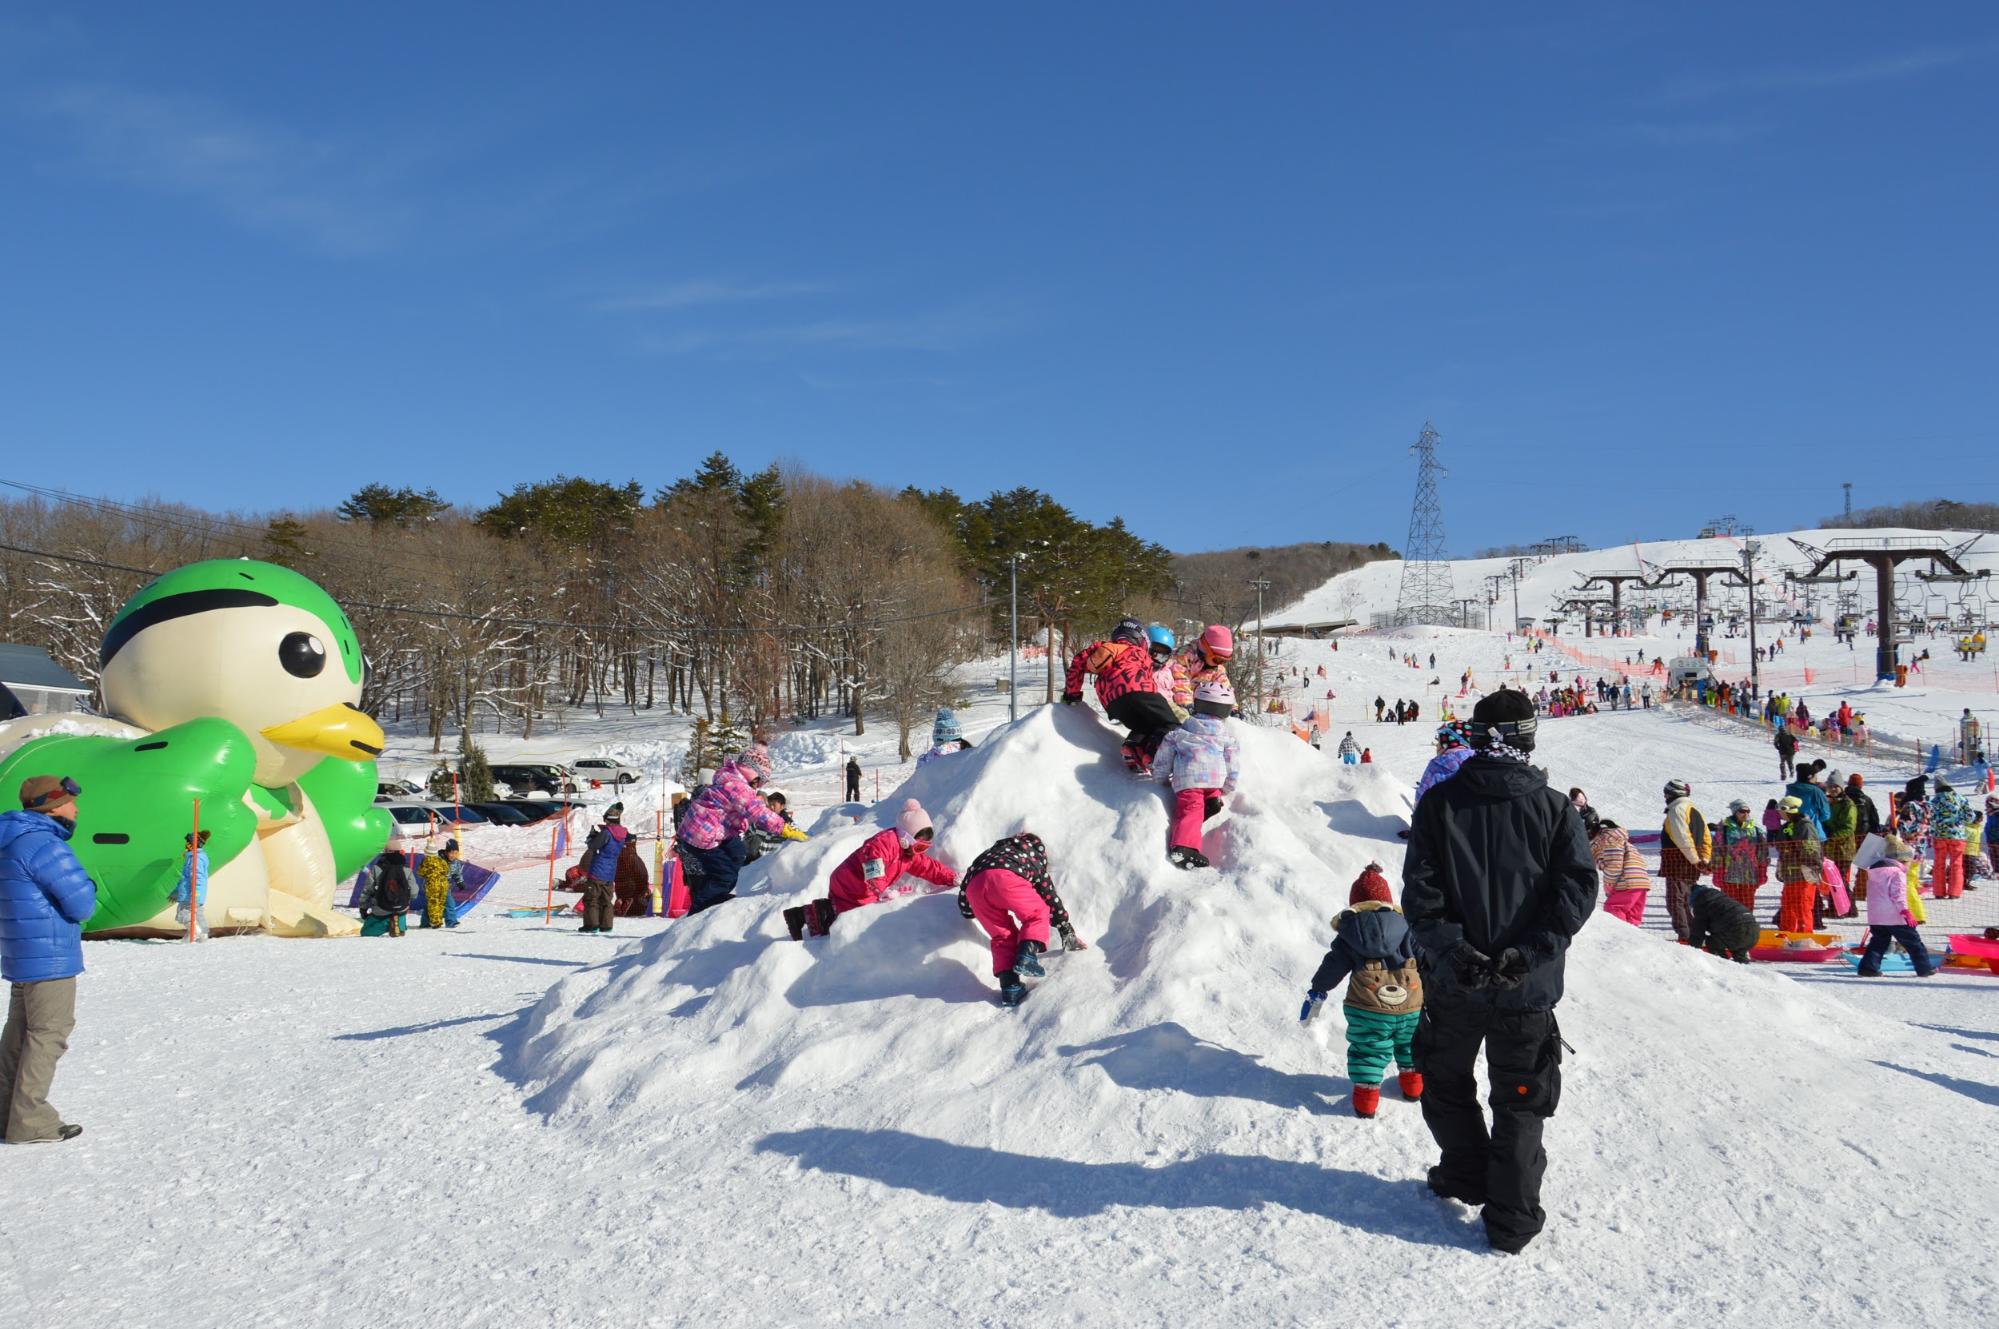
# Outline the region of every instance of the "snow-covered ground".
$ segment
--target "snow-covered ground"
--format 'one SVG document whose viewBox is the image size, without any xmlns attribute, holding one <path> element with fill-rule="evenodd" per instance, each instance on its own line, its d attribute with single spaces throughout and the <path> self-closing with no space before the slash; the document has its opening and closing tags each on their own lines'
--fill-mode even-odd
<svg viewBox="0 0 1999 1329">
<path fill-rule="evenodd" d="M 1474 1215 L 1429 1197 L 1420 1180 L 1434 1153 L 1415 1106 L 1389 1100 L 1372 1123 L 1350 1116 L 1338 1012 L 1301 1031 L 1296 1006 L 1354 876 L 1371 857 L 1398 875 L 1401 825 L 1441 702 L 1467 666 L 1482 684 L 1556 660 L 1492 634 L 1422 629 L 1286 645 L 1266 678 L 1298 703 L 1336 692 L 1323 754 L 1276 728 L 1244 726 L 1244 787 L 1209 833 L 1214 870 L 1182 875 L 1164 863 L 1165 802 L 1117 766 L 1113 731 L 1086 710 L 1035 708 L 1003 731 L 1004 699 L 986 692 L 963 715 L 978 748 L 910 774 L 886 732 L 842 740 L 832 726 L 783 739 L 777 777 L 814 835 L 746 871 L 741 899 L 688 921 L 622 920 L 608 939 L 503 911 L 544 897 L 546 866 L 517 867 L 459 931 L 389 940 L 93 943 L 55 1100 L 87 1133 L 69 1146 L 7 1151 L 0 1300 L 33 1325 L 1330 1324 L 1918 1323 L 1983 1314 L 1999 1217 L 1999 1156 L 1983 1144 L 1999 1121 L 1999 978 L 1948 975 L 1925 981 L 1722 964 L 1666 943 L 1657 911 L 1644 930 L 1596 917 L 1571 953 L 1563 1101 L 1549 1129 L 1548 1232 L 1518 1260 L 1487 1253 Z M 1048 839 L 1060 890 L 1093 950 L 1049 959 L 1050 976 L 1017 1013 L 995 1007 L 985 943 L 946 895 L 918 896 L 843 917 L 830 938 L 791 943 L 779 911 L 823 891 L 832 864 L 907 795 L 931 808 L 949 862 L 1023 826 Z M 1536 758 L 1629 827 L 1654 828 L 1665 778 L 1689 778 L 1704 810 L 1777 792 L 1767 736 L 1682 710 L 1547 721 Z M 533 753 L 676 762 L 682 721 L 570 719 Z M 843 740 L 883 782 L 879 810 L 839 805 Z M 1375 694 L 1423 701 L 1419 725 L 1363 723 Z M 1370 768 L 1340 767 L 1331 751 L 1345 728 L 1375 752 Z M 1842 753 L 1834 763 L 1897 787 L 1906 770 Z M 1999 886 L 1947 908 L 1999 923 Z M 629 821 L 643 828 L 658 794 L 628 791 Z"/>
</svg>

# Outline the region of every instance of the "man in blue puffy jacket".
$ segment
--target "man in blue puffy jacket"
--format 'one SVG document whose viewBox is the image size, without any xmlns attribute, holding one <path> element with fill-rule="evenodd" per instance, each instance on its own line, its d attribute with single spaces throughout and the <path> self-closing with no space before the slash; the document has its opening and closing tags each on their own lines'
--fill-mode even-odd
<svg viewBox="0 0 1999 1329">
<path fill-rule="evenodd" d="M 83 971 L 79 929 L 96 908 L 96 888 L 67 843 L 74 831 L 78 785 L 67 777 L 37 776 L 25 780 L 19 791 L 22 810 L 0 814 L 0 976 L 12 986 L 0 1057 L 0 1107 L 8 1144 L 73 1140 L 82 1126 L 64 1123 L 47 1099 L 54 1073 L 74 1025 L 76 976 Z"/>
</svg>

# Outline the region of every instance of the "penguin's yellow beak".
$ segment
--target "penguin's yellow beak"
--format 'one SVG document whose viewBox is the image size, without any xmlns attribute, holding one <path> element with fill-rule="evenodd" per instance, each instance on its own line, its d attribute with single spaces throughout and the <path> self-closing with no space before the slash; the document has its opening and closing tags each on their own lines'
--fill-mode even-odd
<svg viewBox="0 0 1999 1329">
<path fill-rule="evenodd" d="M 349 761 L 372 759 L 381 753 L 385 740 L 384 732 L 375 720 L 351 704 L 334 704 L 290 721 L 263 729 L 262 736 L 278 744 L 316 751 Z"/>
</svg>

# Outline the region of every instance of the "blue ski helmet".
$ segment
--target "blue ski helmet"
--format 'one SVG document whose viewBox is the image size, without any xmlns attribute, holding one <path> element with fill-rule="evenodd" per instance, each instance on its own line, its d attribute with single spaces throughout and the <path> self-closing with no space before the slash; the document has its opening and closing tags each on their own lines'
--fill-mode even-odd
<svg viewBox="0 0 1999 1329">
<path fill-rule="evenodd" d="M 1148 628 L 1146 634 L 1149 641 L 1153 646 L 1162 646 L 1171 652 L 1177 645 L 1175 635 L 1168 627 L 1154 624 Z"/>
</svg>

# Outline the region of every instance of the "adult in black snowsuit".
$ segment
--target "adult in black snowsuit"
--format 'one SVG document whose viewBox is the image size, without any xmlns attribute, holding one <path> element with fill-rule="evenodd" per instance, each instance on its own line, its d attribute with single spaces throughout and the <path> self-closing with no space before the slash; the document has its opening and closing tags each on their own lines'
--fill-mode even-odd
<svg viewBox="0 0 1999 1329">
<path fill-rule="evenodd" d="M 1501 690 L 1484 696 L 1474 710 L 1468 734 L 1475 754 L 1452 779 L 1434 787 L 1416 807 L 1404 869 L 1403 911 L 1416 938 L 1426 1001 L 1413 1046 L 1424 1081 L 1423 1116 L 1441 1151 L 1441 1162 L 1428 1173 L 1431 1190 L 1480 1207 L 1492 1248 L 1517 1254 L 1546 1222 L 1539 1198 L 1546 1161 L 1542 1125 L 1559 1104 L 1561 1041 L 1554 1010 L 1563 993 L 1564 958 L 1570 939 L 1593 913 L 1599 880 L 1578 810 L 1526 759 L 1535 742 L 1535 706 L 1521 691 Z M 1482 1045 L 1487 1057 L 1493 1120 L 1490 1130 L 1477 1100 L 1474 1064 Z"/>
<path fill-rule="evenodd" d="M 1799 741 L 1789 728 L 1780 725 L 1772 742 L 1778 754 L 1780 765 L 1780 777 L 1788 781 L 1795 775 L 1794 760 Z"/>
<path fill-rule="evenodd" d="M 856 757 L 851 756 L 845 768 L 846 787 L 845 798 L 847 802 L 856 802 L 860 800 L 861 767 Z"/>
<path fill-rule="evenodd" d="M 1378 696 L 1374 702 L 1374 707 L 1377 723 L 1382 722 L 1386 705 L 1385 700 Z"/>
<path fill-rule="evenodd" d="M 1751 910 L 1714 887 L 1696 881 L 1689 896 L 1689 945 L 1743 964 L 1750 963 L 1750 952 L 1760 936 L 1760 927 Z"/>
</svg>

